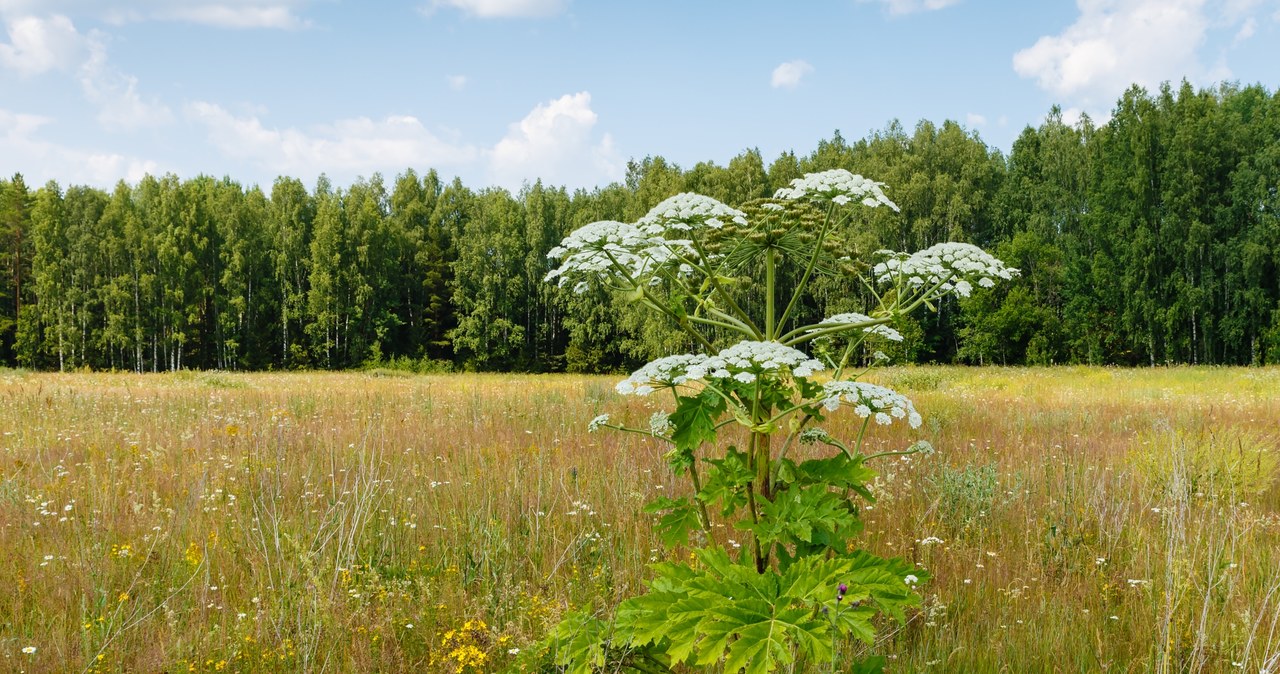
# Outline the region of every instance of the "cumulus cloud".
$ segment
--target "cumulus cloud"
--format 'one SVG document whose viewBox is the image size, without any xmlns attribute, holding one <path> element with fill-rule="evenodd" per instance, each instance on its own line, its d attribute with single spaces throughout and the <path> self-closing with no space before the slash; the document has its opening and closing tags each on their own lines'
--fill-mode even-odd
<svg viewBox="0 0 1280 674">
<path fill-rule="evenodd" d="M 153 97 L 146 99 L 138 92 L 138 79 L 121 72 L 107 63 L 105 46 L 95 39 L 90 46 L 91 57 L 80 67 L 79 78 L 84 97 L 98 108 L 97 119 L 106 129 L 116 131 L 155 127 L 172 122 L 173 116 L 169 107 Z"/>
<path fill-rule="evenodd" d="M 770 85 L 774 88 L 796 88 L 801 82 L 804 77 L 813 71 L 813 66 L 804 60 L 795 60 L 779 64 L 772 72 Z"/>
<path fill-rule="evenodd" d="M 84 34 L 77 30 L 71 20 L 61 14 L 48 17 L 22 17 L 7 21 L 10 43 L 0 43 L 0 64 L 25 76 L 37 75 L 52 71 L 74 71 L 86 99 L 99 109 L 98 119 L 108 130 L 126 130 L 168 123 L 173 118 L 168 108 L 154 99 L 145 99 L 138 93 L 138 79 L 121 72 L 108 63 L 105 36 L 97 31 Z"/>
<path fill-rule="evenodd" d="M 87 150 L 52 143 L 39 137 L 40 130 L 54 121 L 50 118 L 0 109 L 0 164 L 0 169 L 8 173 L 15 171 L 23 172 L 29 184 L 38 185 L 50 179 L 56 179 L 62 184 L 86 184 L 107 187 L 121 179 L 135 183 L 148 173 L 155 174 L 161 171 L 156 161 L 116 153 Z"/>
<path fill-rule="evenodd" d="M 306 26 L 307 22 L 297 15 L 297 11 L 311 0 L 0 0 L 0 14 L 14 15 L 59 13 L 92 17 L 116 24 L 153 20 L 186 22 L 226 28 L 261 28 L 294 29 Z"/>
<path fill-rule="evenodd" d="M 267 126 L 255 115 L 238 116 L 212 102 L 194 102 L 185 107 L 187 118 L 204 127 L 213 146 L 227 157 L 246 160 L 260 167 L 287 174 L 314 175 L 323 172 L 339 177 L 383 171 L 392 172 L 411 166 L 450 167 L 472 162 L 480 154 L 474 147 L 452 143 L 433 134 L 417 118 L 410 116 L 391 116 L 378 120 L 363 117 L 347 119 L 303 129 L 294 127 L 276 128 Z"/>
<path fill-rule="evenodd" d="M 883 5 L 890 15 L 902 15 L 925 11 L 932 11 L 942 9 L 956 4 L 961 0 L 858 0 L 863 3 L 875 1 Z"/>
<path fill-rule="evenodd" d="M 623 174 L 623 162 L 616 149 L 611 135 L 605 133 L 597 137 L 593 130 L 599 118 L 591 108 L 591 94 L 584 91 L 537 105 L 524 119 L 510 126 L 507 135 L 489 151 L 490 178 L 498 184 L 515 190 L 522 182 L 539 179 L 552 184 L 564 184 L 573 187 L 590 187 L 620 179 Z"/>
<path fill-rule="evenodd" d="M 1079 18 L 1058 35 L 1043 36 L 1033 45 L 1016 53 L 1013 58 L 1014 69 L 1022 77 L 1035 80 L 1040 87 L 1067 100 L 1089 106 L 1108 104 L 1134 82 L 1152 89 L 1164 80 L 1177 80 L 1185 76 L 1195 79 L 1211 74 L 1201 63 L 1198 54 L 1212 21 L 1206 12 L 1206 0 L 1078 0 Z M 1218 76 L 1227 74 L 1220 71 L 1212 74 Z"/>
<path fill-rule="evenodd" d="M 69 71 L 84 60 L 87 52 L 85 39 L 66 16 L 54 15 L 49 17 L 23 16 L 5 21 L 9 42 L 0 42 L 0 65 L 24 76 L 38 75 L 51 71 Z"/>
<path fill-rule="evenodd" d="M 441 8 L 451 8 L 459 10 L 466 14 L 480 18 L 537 18 L 553 16 L 567 10 L 568 0 L 431 0 L 423 9 L 424 13 L 429 15 Z"/>
<path fill-rule="evenodd" d="M 966 124 L 971 127 L 983 126 L 987 124 L 987 120 L 985 116 L 978 113 L 969 112 L 966 116 Z"/>
</svg>

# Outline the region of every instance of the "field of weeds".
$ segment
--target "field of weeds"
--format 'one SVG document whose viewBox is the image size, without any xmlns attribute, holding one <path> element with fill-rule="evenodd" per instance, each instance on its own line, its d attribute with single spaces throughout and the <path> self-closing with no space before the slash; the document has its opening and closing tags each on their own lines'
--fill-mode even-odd
<svg viewBox="0 0 1280 674">
<path fill-rule="evenodd" d="M 641 427 L 662 400 L 620 398 L 612 389 L 618 377 L 352 374 L 40 374 L 9 371 L 0 379 L 0 671 L 49 672 L 489 672 L 511 667 L 571 607 L 609 608 L 639 590 L 649 562 L 687 554 L 662 548 L 641 505 L 680 488 L 655 440 L 609 432 L 587 433 L 587 421 L 602 412 Z M 910 558 L 932 571 L 924 606 L 903 625 L 885 624 L 877 651 L 890 655 L 890 672 L 1276 672 L 1280 665 L 1280 369 L 1031 369 L 889 368 L 873 378 L 910 396 L 926 419 L 921 429 L 875 428 L 866 449 L 899 449 L 920 438 L 932 442 L 938 454 L 881 462 L 863 544 L 879 553 Z M 734 531 L 720 531 L 725 545 L 734 546 Z M 832 434 L 856 432 L 837 423 Z"/>
</svg>

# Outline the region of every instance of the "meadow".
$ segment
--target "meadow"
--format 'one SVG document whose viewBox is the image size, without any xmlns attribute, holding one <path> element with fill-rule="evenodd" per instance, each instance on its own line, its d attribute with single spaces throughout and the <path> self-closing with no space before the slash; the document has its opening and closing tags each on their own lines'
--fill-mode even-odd
<svg viewBox="0 0 1280 674">
<path fill-rule="evenodd" d="M 515 668 L 565 611 L 592 606 L 604 611 L 639 591 L 653 560 L 687 557 L 687 551 L 663 549 L 642 504 L 685 487 L 663 461 L 664 445 L 639 435 L 587 431 L 587 421 L 604 412 L 641 427 L 663 399 L 619 397 L 612 388 L 620 376 L 406 375 L 397 372 L 262 374 L 51 374 L 0 370 L 0 672 L 487 672 Z M 861 543 L 879 554 L 905 557 L 931 570 L 924 606 L 903 625 L 886 622 L 875 650 L 888 655 L 892 672 L 1277 672 L 1280 660 L 1280 369 L 1164 368 L 1138 370 L 1067 368 L 887 368 L 871 377 L 910 396 L 926 419 L 914 432 L 903 424 L 873 429 L 866 451 L 894 450 L 924 438 L 939 452 L 881 461 Z M 837 417 L 831 433 L 856 433 L 851 421 Z M 720 542 L 733 547 L 735 531 L 723 530 Z"/>
</svg>

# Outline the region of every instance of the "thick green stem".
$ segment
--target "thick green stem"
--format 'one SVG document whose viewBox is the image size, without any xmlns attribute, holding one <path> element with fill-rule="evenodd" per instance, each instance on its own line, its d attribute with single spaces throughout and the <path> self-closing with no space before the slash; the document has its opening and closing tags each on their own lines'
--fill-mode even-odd
<svg viewBox="0 0 1280 674">
<path fill-rule="evenodd" d="M 778 333 L 778 327 L 775 321 L 776 268 L 776 263 L 773 249 L 765 250 L 766 272 L 766 306 L 765 329 L 765 340 L 774 340 Z"/>
<path fill-rule="evenodd" d="M 754 476 L 752 481 L 747 484 L 747 492 L 748 504 L 753 525 L 759 525 L 759 511 L 756 500 L 756 494 L 758 489 L 762 497 L 767 497 L 766 493 L 768 478 L 767 444 L 764 449 L 764 459 L 761 458 L 761 439 L 768 437 L 761 433 L 752 432 L 748 457 L 749 467 Z M 767 570 L 769 563 L 767 551 L 763 550 L 757 534 L 752 531 L 752 547 L 757 573 L 763 573 Z M 753 423 L 757 423 L 761 413 L 761 392 L 758 384 L 753 397 L 751 416 Z M 763 463 L 764 479 L 760 478 Z"/>
<path fill-rule="evenodd" d="M 701 524 L 704 532 L 709 540 L 711 533 L 711 523 L 705 502 L 700 497 L 702 490 L 702 483 L 697 468 L 697 456 L 691 454 L 689 468 L 692 483 L 694 488 L 694 500 L 697 505 Z"/>
</svg>

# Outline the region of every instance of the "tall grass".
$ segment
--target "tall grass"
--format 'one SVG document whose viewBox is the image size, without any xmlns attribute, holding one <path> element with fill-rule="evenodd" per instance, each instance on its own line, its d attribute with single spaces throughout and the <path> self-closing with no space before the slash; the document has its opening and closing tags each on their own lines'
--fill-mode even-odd
<svg viewBox="0 0 1280 674">
<path fill-rule="evenodd" d="M 640 505 L 681 485 L 665 468 L 664 447 L 638 436 L 585 432 L 586 421 L 603 411 L 641 426 L 662 401 L 614 396 L 611 378 L 562 376 L 311 374 L 64 375 L 0 371 L 0 671 L 52 672 L 231 671 L 500 671 L 570 607 L 608 607 L 637 591 L 651 561 L 685 553 L 662 550 Z M 1253 672 L 1280 667 L 1280 489 L 1275 482 L 1280 428 L 1280 369 L 1152 369 L 887 369 L 877 378 L 911 396 L 927 419 L 921 430 L 879 429 L 869 449 L 895 449 L 923 437 L 941 453 L 882 464 L 863 542 L 879 553 L 907 556 L 932 570 L 926 606 L 901 628 L 886 624 L 883 645 L 894 671 L 1039 672 Z"/>
</svg>

